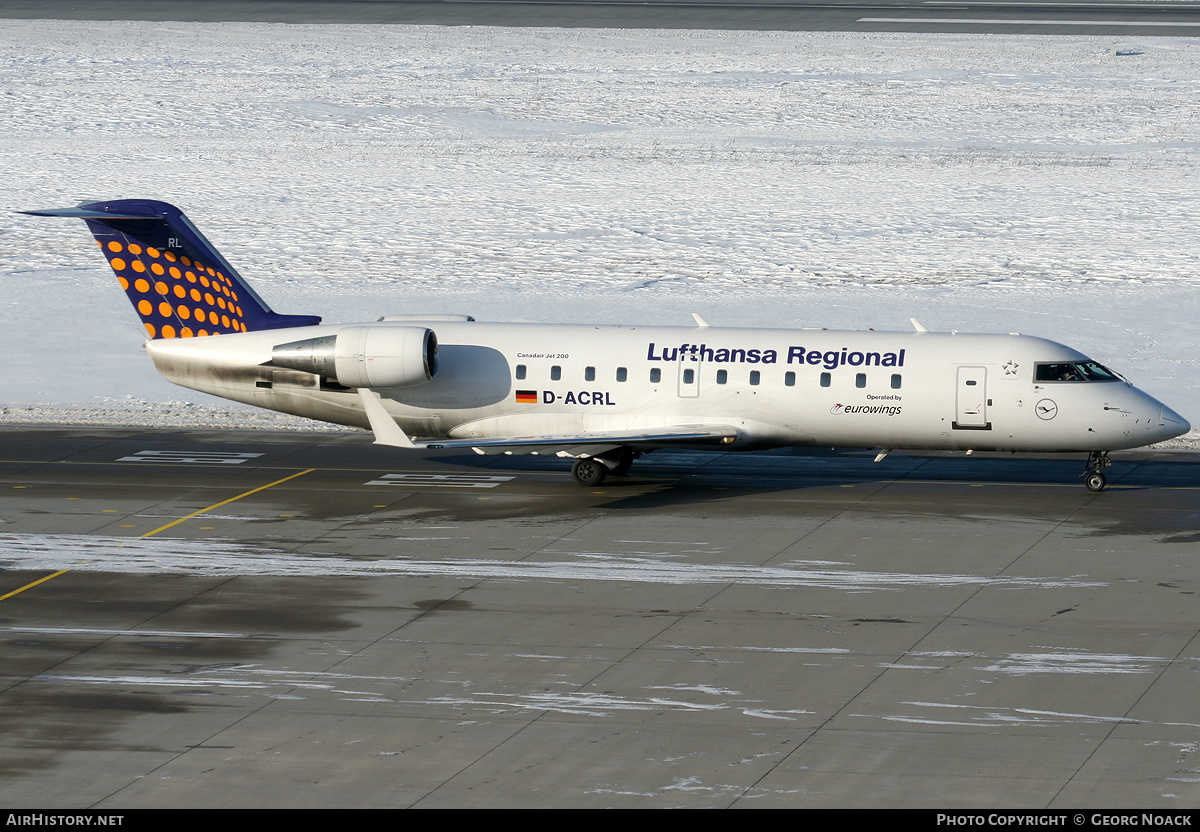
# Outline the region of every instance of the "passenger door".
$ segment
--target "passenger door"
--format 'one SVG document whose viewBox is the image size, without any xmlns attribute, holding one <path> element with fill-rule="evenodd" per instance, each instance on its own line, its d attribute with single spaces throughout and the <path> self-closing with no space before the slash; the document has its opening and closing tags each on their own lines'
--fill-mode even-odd
<svg viewBox="0 0 1200 832">
<path fill-rule="evenodd" d="M 985 367 L 971 366 L 960 366 L 957 370 L 956 405 L 956 418 L 953 426 L 957 429 L 967 429 L 986 430 L 991 428 L 987 418 L 987 371 Z"/>
</svg>

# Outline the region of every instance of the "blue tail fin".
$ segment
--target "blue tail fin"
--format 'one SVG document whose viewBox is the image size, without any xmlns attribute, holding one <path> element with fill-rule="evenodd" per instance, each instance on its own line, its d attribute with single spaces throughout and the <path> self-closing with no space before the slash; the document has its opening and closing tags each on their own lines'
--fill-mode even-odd
<svg viewBox="0 0 1200 832">
<path fill-rule="evenodd" d="M 81 218 L 86 222 L 143 323 L 151 338 L 189 337 L 315 325 L 322 320 L 317 316 L 278 314 L 272 311 L 178 208 L 164 202 L 145 200 L 119 200 L 81 204 L 77 208 L 21 212 L 32 215 Z"/>
</svg>

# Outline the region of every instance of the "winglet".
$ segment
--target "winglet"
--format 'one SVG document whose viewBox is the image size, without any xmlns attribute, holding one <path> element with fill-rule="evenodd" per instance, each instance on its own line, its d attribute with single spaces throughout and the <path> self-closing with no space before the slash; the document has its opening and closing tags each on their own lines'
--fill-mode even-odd
<svg viewBox="0 0 1200 832">
<path fill-rule="evenodd" d="M 386 411 L 378 394 L 372 390 L 361 387 L 357 389 L 366 415 L 375 438 L 374 444 L 414 449 L 415 445 Z"/>
<path fill-rule="evenodd" d="M 918 321 L 914 318 L 909 318 L 917 333 L 925 333 L 929 331 Z"/>
<path fill-rule="evenodd" d="M 697 313 L 692 313 L 692 316 L 696 322 L 697 326 L 700 328 L 709 328 L 710 325 Z"/>
</svg>

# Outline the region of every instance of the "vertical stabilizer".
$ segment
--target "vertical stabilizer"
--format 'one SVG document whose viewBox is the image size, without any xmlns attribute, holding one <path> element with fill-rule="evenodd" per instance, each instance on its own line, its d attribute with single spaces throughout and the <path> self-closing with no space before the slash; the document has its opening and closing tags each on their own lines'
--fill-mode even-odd
<svg viewBox="0 0 1200 832">
<path fill-rule="evenodd" d="M 314 325 L 320 322 L 319 316 L 275 314 L 178 208 L 163 202 L 147 200 L 120 200 L 81 204 L 75 208 L 21 212 L 32 215 L 81 218 L 86 222 L 151 338 L 191 337 Z"/>
</svg>

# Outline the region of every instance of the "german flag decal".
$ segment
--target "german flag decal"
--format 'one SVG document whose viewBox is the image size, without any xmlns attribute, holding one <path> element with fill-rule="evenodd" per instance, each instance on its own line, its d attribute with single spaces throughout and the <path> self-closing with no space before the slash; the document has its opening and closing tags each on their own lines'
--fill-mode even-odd
<svg viewBox="0 0 1200 832">
<path fill-rule="evenodd" d="M 516 390 L 516 403 L 529 403 L 536 404 L 538 401 L 538 396 L 537 391 L 521 390 Z"/>
</svg>

